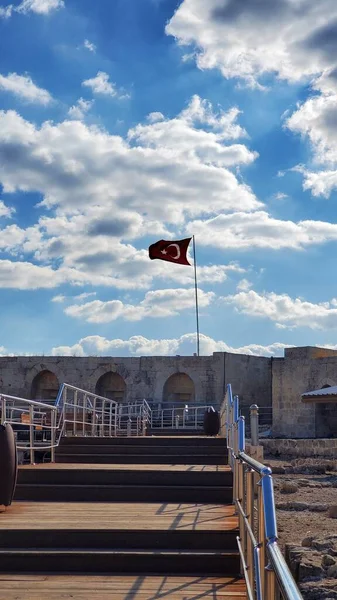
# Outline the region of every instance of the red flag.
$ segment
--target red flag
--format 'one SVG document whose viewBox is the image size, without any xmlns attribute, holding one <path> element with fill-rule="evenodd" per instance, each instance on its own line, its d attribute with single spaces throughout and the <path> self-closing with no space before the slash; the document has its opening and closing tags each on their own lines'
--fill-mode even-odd
<svg viewBox="0 0 337 600">
<path fill-rule="evenodd" d="M 166 261 L 184 265 L 190 265 L 187 259 L 187 253 L 188 247 L 192 238 L 187 238 L 182 240 L 176 241 L 170 241 L 160 240 L 149 247 L 149 256 L 151 260 L 156 259 L 164 260 Z"/>
</svg>

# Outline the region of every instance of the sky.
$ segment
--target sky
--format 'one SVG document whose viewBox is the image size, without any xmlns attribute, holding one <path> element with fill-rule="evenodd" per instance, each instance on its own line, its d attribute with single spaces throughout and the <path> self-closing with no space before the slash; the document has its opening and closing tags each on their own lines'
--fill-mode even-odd
<svg viewBox="0 0 337 600">
<path fill-rule="evenodd" d="M 337 348 L 337 294 L 336 271 L 337 239 L 337 7 L 335 0 L 139 0 L 14 0 L 9 5 L 0 0 L 0 317 L 0 355 L 27 354 L 93 356 L 190 355 L 197 351 L 193 267 L 148 259 L 148 246 L 161 239 L 178 240 L 195 235 L 202 355 L 225 351 L 279 357 L 286 347 L 314 345 Z"/>
</svg>

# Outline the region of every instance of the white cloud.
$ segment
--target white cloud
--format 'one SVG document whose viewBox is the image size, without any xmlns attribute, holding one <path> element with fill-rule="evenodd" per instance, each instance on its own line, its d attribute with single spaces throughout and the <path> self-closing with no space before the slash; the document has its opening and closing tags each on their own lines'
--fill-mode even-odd
<svg viewBox="0 0 337 600">
<path fill-rule="evenodd" d="M 46 15 L 53 11 L 64 7 L 65 5 L 64 0 L 23 0 L 20 5 L 16 9 L 15 11 L 25 13 L 32 12 L 43 15 Z"/>
<path fill-rule="evenodd" d="M 278 192 L 273 195 L 273 199 L 278 200 L 283 200 L 289 197 L 288 195 L 282 192 Z"/>
<path fill-rule="evenodd" d="M 0 6 L 0 18 L 6 19 L 11 17 L 13 9 L 13 5 L 9 5 L 4 7 L 2 6 Z"/>
<path fill-rule="evenodd" d="M 328 302 L 312 303 L 299 298 L 292 299 L 287 293 L 279 295 L 273 292 L 265 292 L 260 294 L 252 290 L 240 293 L 222 298 L 225 303 L 233 305 L 237 311 L 255 317 L 265 318 L 275 322 L 281 329 L 288 328 L 307 327 L 313 329 L 328 329 L 337 328 L 337 299 L 333 299 Z"/>
<path fill-rule="evenodd" d="M 191 355 L 195 352 L 196 344 L 196 333 L 189 333 L 178 338 L 168 339 L 149 339 L 142 336 L 133 336 L 127 340 L 117 339 L 110 340 L 98 335 L 90 336 L 80 339 L 77 343 L 72 346 L 60 346 L 52 348 L 52 355 L 56 356 L 60 355 L 69 356 L 73 355 L 82 356 L 92 355 L 113 356 L 133 355 L 138 356 L 147 355 L 151 356 L 166 355 Z M 290 346 L 279 342 L 265 346 L 253 344 L 236 348 L 229 346 L 224 341 L 217 341 L 201 333 L 200 338 L 200 351 L 201 355 L 210 355 L 214 352 L 228 352 L 252 355 L 263 356 L 282 355 L 285 348 Z"/>
<path fill-rule="evenodd" d="M 97 48 L 96 49 L 96 45 L 88 40 L 89 39 L 85 39 L 83 44 L 85 48 L 89 50 L 91 52 L 95 53 Z"/>
<path fill-rule="evenodd" d="M 52 302 L 57 303 L 62 303 L 66 300 L 66 296 L 62 294 L 61 294 L 54 296 L 51 300 Z"/>
<path fill-rule="evenodd" d="M 304 177 L 304 189 L 311 191 L 314 196 L 328 197 L 337 187 L 337 147 L 336 140 L 337 76 L 337 6 L 335 0 L 322 0 L 318 3 L 314 0 L 279 0 L 275 3 L 268 0 L 251 0 L 246 2 L 235 0 L 183 0 L 165 29 L 168 34 L 174 36 L 179 44 L 197 48 L 191 55 L 201 69 L 219 68 L 225 78 L 238 78 L 253 87 L 263 87 L 263 75 L 272 74 L 291 83 L 298 82 L 311 83 L 314 90 L 321 93 L 307 100 L 288 118 L 289 110 L 282 116 L 287 117 L 286 126 L 291 130 L 307 137 L 313 147 L 315 167 L 300 169 Z M 317 164 L 324 166 L 317 171 Z"/>
<path fill-rule="evenodd" d="M 164 318 L 180 314 L 180 312 L 194 307 L 195 299 L 193 287 L 192 289 L 167 289 L 151 291 L 147 292 L 143 300 L 138 305 L 126 304 L 119 300 L 104 301 L 96 300 L 83 304 L 77 304 L 68 306 L 63 312 L 69 316 L 85 320 L 90 323 L 107 323 L 122 318 L 128 321 L 137 321 L 146 318 Z M 216 295 L 212 292 L 205 292 L 199 289 L 198 294 L 199 307 L 207 307 L 214 299 Z"/>
<path fill-rule="evenodd" d="M 322 0 L 318 3 L 314 0 L 279 0 L 275 3 L 268 0 L 251 0 L 247 2 L 235 0 L 184 0 L 179 6 L 166 28 L 166 33 L 174 36 L 180 45 L 196 46 L 197 50 L 194 55 L 200 69 L 219 69 L 226 78 L 241 78 L 252 86 L 261 86 L 260 78 L 266 73 L 272 73 L 291 82 L 314 76 L 335 63 L 335 49 L 337 9 L 335 0 Z"/>
<path fill-rule="evenodd" d="M 0 217 L 11 218 L 13 214 L 14 212 L 15 214 L 15 209 L 12 207 L 10 207 L 6 206 L 2 200 L 0 200 Z"/>
<path fill-rule="evenodd" d="M 337 188 L 337 121 L 336 117 L 337 111 L 337 93 L 331 93 L 310 98 L 299 107 L 285 122 L 285 126 L 295 133 L 299 133 L 304 137 L 308 138 L 312 147 L 315 161 L 317 166 L 322 168 L 315 171 L 299 166 L 295 169 L 303 174 L 304 178 L 303 188 L 310 190 L 314 196 L 320 196 L 329 197 L 332 191 Z"/>
<path fill-rule="evenodd" d="M 318 244 L 328 241 L 337 240 L 337 224 L 310 220 L 297 222 L 274 219 L 266 211 L 257 211 L 249 213 L 234 213 L 227 215 L 222 215 L 206 220 L 197 220 L 189 223 L 188 230 L 198 235 L 199 244 L 224 248 L 248 249 L 253 247 L 258 248 L 269 248 L 275 250 L 283 248 L 290 248 L 298 250 L 314 244 Z"/>
<path fill-rule="evenodd" d="M 155 122 L 164 120 L 164 115 L 160 112 L 152 112 L 147 116 L 147 120 L 152 123 L 156 123 Z"/>
<path fill-rule="evenodd" d="M 96 296 L 96 292 L 84 292 L 74 297 L 75 300 L 77 300 L 81 301 L 93 296 Z"/>
<path fill-rule="evenodd" d="M 247 291 L 251 288 L 253 284 L 248 280 L 247 279 L 243 279 L 239 281 L 236 288 L 239 291 Z"/>
<path fill-rule="evenodd" d="M 49 104 L 52 100 L 50 93 L 46 90 L 35 85 L 30 76 L 22 76 L 15 73 L 11 73 L 6 76 L 0 74 L 0 90 L 12 93 L 19 98 L 29 102 L 45 105 Z"/>
<path fill-rule="evenodd" d="M 82 83 L 83 86 L 91 88 L 93 93 L 98 95 L 102 95 L 119 98 L 120 99 L 126 99 L 130 97 L 129 95 L 117 89 L 116 84 L 110 81 L 109 80 L 109 76 L 106 72 L 99 71 L 95 77 L 90 79 L 84 80 Z"/>
<path fill-rule="evenodd" d="M 94 102 L 94 100 L 88 101 L 90 100 L 86 100 L 81 97 L 81 98 L 78 99 L 76 104 L 70 107 L 68 111 L 68 115 L 72 118 L 77 120 L 81 120 L 85 118 L 86 113 L 90 110 Z"/>
<path fill-rule="evenodd" d="M 76 121 L 64 122 L 56 125 L 46 121 L 39 129 L 12 111 L 0 112 L 0 151 L 4 158 L 2 168 L 0 163 L 0 178 L 6 191 L 23 190 L 37 190 L 44 195 L 44 205 L 50 208 L 55 206 L 69 213 L 97 206 L 110 208 L 108 212 L 132 211 L 132 219 L 141 224 L 142 220 L 139 214 L 147 213 L 147 221 L 155 220 L 176 223 L 184 221 L 184 214 L 201 214 L 232 210 L 240 206 L 242 210 L 251 210 L 261 206 L 248 186 L 239 183 L 235 175 L 224 166 L 222 162 L 234 164 L 237 156 L 237 146 L 225 145 L 212 131 L 206 132 L 195 128 L 179 118 L 135 128 L 128 134 L 132 144 L 118 136 L 109 135 L 105 132 Z M 19 157 L 6 150 L 15 143 L 20 151 Z M 239 158 L 251 158 L 250 152 L 242 146 Z"/>
<path fill-rule="evenodd" d="M 11 4 L 4 7 L 0 7 L 0 18 L 7 18 L 11 17 L 13 12 L 25 14 L 31 12 L 42 15 L 46 15 L 53 11 L 57 9 L 63 8 L 65 5 L 64 0 L 24 0 L 16 7 Z"/>
</svg>

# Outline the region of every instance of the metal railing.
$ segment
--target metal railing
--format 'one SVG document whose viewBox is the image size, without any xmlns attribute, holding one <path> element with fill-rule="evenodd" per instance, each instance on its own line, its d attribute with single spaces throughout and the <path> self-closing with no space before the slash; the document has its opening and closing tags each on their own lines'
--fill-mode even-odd
<svg viewBox="0 0 337 600">
<path fill-rule="evenodd" d="M 62 436 L 74 436 L 103 437 L 105 436 L 112 437 L 117 435 L 117 421 L 118 405 L 115 401 L 81 389 L 71 385 L 63 383 L 60 387 L 55 403 L 55 406 L 58 412 L 57 435 L 57 444 Z"/>
<path fill-rule="evenodd" d="M 117 435 L 121 436 L 125 435 L 129 437 L 136 436 L 146 435 L 147 429 L 152 425 L 152 410 L 145 398 L 143 401 L 139 402 L 124 404 L 119 404 L 117 408 Z"/>
<path fill-rule="evenodd" d="M 57 408 L 51 405 L 10 395 L 0 394 L 0 404 L 1 424 L 9 423 L 13 428 L 16 439 L 16 446 L 19 451 L 29 452 L 31 464 L 35 462 L 35 451 L 46 452 L 50 452 L 52 461 L 54 461 L 55 453 L 57 430 Z"/>
<path fill-rule="evenodd" d="M 9 423 L 13 428 L 16 438 L 16 446 L 19 451 L 28 452 L 31 464 L 35 462 L 36 452 L 50 453 L 51 462 L 55 461 L 55 449 L 59 444 L 62 436 L 112 437 L 118 435 L 117 410 L 117 403 L 112 400 L 67 384 L 62 384 L 54 404 L 12 396 L 0 394 L 0 412 L 2 424 Z"/>
<path fill-rule="evenodd" d="M 211 408 L 213 407 L 197 404 L 187 404 L 181 405 L 165 407 L 152 407 L 152 429 L 158 428 L 165 429 L 163 428 L 182 429 L 203 429 L 204 415 L 207 408 Z"/>
<path fill-rule="evenodd" d="M 233 471 L 233 499 L 239 519 L 239 526 L 240 534 L 237 540 L 241 561 L 242 570 L 246 581 L 248 600 L 273 600 L 280 597 L 286 600 L 303 600 L 301 595 L 278 545 L 278 538 L 272 474 L 272 470 L 245 453 L 245 418 L 239 415 L 239 400 L 237 395 L 233 399 L 231 385 L 228 385 L 225 398 L 220 411 L 220 434 L 227 439 L 229 461 Z"/>
</svg>

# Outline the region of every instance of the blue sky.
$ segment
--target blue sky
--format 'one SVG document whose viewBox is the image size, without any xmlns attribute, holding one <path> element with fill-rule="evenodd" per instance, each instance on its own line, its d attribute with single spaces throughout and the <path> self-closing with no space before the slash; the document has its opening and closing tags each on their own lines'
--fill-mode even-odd
<svg viewBox="0 0 337 600">
<path fill-rule="evenodd" d="M 195 350 L 195 322 L 192 268 L 147 259 L 147 246 L 159 239 L 177 239 L 196 234 L 200 308 L 201 352 L 230 351 L 279 356 L 288 345 L 335 345 L 337 326 L 337 297 L 335 279 L 337 240 L 336 202 L 337 176 L 337 95 L 336 60 L 337 8 L 333 0 L 322 0 L 318 8 L 313 0 L 277 0 L 270 12 L 270 1 L 196 0 L 23 0 L 0 6 L 0 353 L 100 355 L 192 354 Z"/>
</svg>

